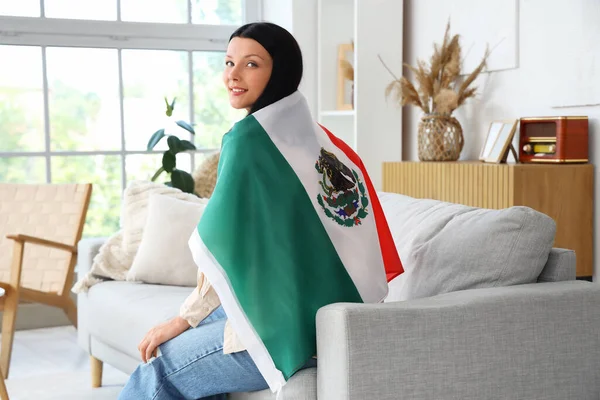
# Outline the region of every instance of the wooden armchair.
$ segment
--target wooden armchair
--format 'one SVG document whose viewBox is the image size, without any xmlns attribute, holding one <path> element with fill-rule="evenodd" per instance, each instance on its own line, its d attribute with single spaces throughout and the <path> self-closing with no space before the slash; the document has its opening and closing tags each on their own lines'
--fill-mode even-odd
<svg viewBox="0 0 600 400">
<path fill-rule="evenodd" d="M 6 295 L 0 299 L 3 311 L 0 362 L 0 367 L 5 378 L 8 377 L 18 305 L 20 301 L 41 303 L 52 306 L 62 308 L 75 327 L 77 326 L 77 313 L 76 306 L 69 293 L 73 283 L 77 251 L 77 244 L 81 238 L 92 190 L 92 184 L 12 184 L 0 183 L 0 287 L 5 289 Z"/>
</svg>

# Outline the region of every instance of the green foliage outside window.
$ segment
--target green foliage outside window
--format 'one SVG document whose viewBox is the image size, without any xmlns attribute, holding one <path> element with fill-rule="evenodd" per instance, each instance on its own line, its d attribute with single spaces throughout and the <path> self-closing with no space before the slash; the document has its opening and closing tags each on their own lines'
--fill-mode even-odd
<svg viewBox="0 0 600 400">
<path fill-rule="evenodd" d="M 123 160 L 121 154 L 97 155 L 65 155 L 53 154 L 50 160 L 52 183 L 92 182 L 94 187 L 83 235 L 87 237 L 111 235 L 119 229 L 123 183 L 122 170 L 125 169 L 127 182 L 136 179 L 151 180 L 161 161 L 159 154 L 130 154 Z M 96 148 L 89 143 L 101 143 L 102 138 L 90 137 L 90 127 L 102 119 L 103 99 L 95 93 L 84 88 L 61 81 L 59 77 L 48 82 L 49 88 L 50 151 L 116 150 L 117 141 L 113 141 L 110 148 Z M 243 116 L 243 112 L 231 109 L 221 77 L 225 55 L 221 52 L 193 52 L 193 112 L 194 128 L 198 134 L 193 135 L 193 144 L 198 149 L 219 149 L 223 134 L 229 130 L 234 122 Z M 43 95 L 41 87 L 41 54 L 40 50 L 39 73 L 22 76 L 39 81 L 27 87 L 0 83 L 0 152 L 42 152 L 46 149 Z M 46 183 L 47 162 L 44 156 L 18 156 L 14 157 L 0 157 L 0 182 L 27 183 Z M 218 0 L 216 15 L 210 23 L 237 24 L 242 20 L 240 0 Z M 174 97 L 189 93 L 189 76 L 178 74 L 175 87 L 166 96 Z M 126 140 L 143 136 L 146 144 L 150 132 L 137 130 L 134 121 L 129 125 L 126 118 L 125 135 Z M 193 22 L 200 23 L 211 16 L 202 15 L 201 0 L 192 0 Z M 133 87 L 124 81 L 125 97 L 142 98 L 145 87 Z M 187 71 L 189 61 L 187 52 L 180 52 L 181 71 Z M 24 60 L 10 59 L 16 65 L 23 65 Z M 129 110 L 126 105 L 124 112 L 127 119 Z M 65 59 L 64 62 L 78 62 L 73 59 Z M 195 160 L 200 161 L 202 156 L 197 155 Z M 162 98 L 152 99 L 161 102 Z"/>
</svg>

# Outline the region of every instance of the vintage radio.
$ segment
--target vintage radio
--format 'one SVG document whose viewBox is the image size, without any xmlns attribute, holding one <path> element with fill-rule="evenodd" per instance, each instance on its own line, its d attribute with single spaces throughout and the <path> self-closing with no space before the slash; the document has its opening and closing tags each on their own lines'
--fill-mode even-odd
<svg viewBox="0 0 600 400">
<path fill-rule="evenodd" d="M 584 163 L 588 162 L 588 116 L 561 116 L 559 117 L 537 117 L 520 119 L 520 141 L 519 161 L 523 163 Z"/>
</svg>

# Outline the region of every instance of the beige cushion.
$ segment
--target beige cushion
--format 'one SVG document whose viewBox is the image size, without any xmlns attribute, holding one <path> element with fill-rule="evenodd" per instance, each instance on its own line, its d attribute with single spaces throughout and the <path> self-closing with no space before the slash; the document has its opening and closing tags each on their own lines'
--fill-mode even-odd
<svg viewBox="0 0 600 400">
<path fill-rule="evenodd" d="M 125 191 L 121 213 L 121 221 L 123 232 L 123 243 L 125 247 L 135 247 L 139 246 L 148 213 L 148 201 L 150 196 L 157 194 L 172 197 L 190 202 L 200 203 L 204 204 L 207 200 L 198 198 L 195 194 L 185 193 L 178 189 L 169 187 L 161 183 L 142 181 L 134 181 L 129 185 Z"/>
<path fill-rule="evenodd" d="M 127 276 L 127 281 L 139 281 L 147 283 L 178 286 L 197 286 L 197 267 L 193 259 L 187 242 L 196 227 L 204 210 L 205 204 L 180 200 L 174 197 L 159 195 L 152 195 L 149 200 L 148 215 L 144 228 L 141 242 Z"/>
<path fill-rule="evenodd" d="M 148 200 L 151 195 L 159 194 L 198 204 L 206 204 L 208 200 L 200 198 L 192 194 L 185 193 L 178 189 L 169 187 L 161 183 L 142 181 L 133 181 L 125 190 L 121 212 L 121 229 L 110 236 L 94 259 L 90 271 L 79 279 L 72 289 L 74 293 L 86 292 L 92 286 L 107 279 L 120 280 L 125 280 L 141 242 L 148 214 Z"/>
<path fill-rule="evenodd" d="M 195 193 L 202 198 L 209 198 L 213 193 L 217 178 L 217 170 L 219 161 L 220 153 L 218 152 L 210 155 L 202 162 L 192 175 L 194 179 L 195 187 Z"/>
</svg>

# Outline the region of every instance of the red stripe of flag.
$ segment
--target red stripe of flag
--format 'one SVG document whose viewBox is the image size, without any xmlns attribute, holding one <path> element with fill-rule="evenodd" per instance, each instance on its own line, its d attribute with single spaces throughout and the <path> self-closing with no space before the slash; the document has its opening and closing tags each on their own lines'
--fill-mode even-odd
<svg viewBox="0 0 600 400">
<path fill-rule="evenodd" d="M 396 277 L 404 272 L 403 267 L 396 248 L 384 214 L 377 195 L 369 176 L 363 163 L 359 156 L 344 142 L 335 136 L 326 128 L 321 125 L 322 129 L 325 131 L 332 143 L 342 151 L 353 163 L 359 167 L 364 177 L 371 201 L 375 218 L 376 224 L 387 280 L 389 282 Z"/>
</svg>

